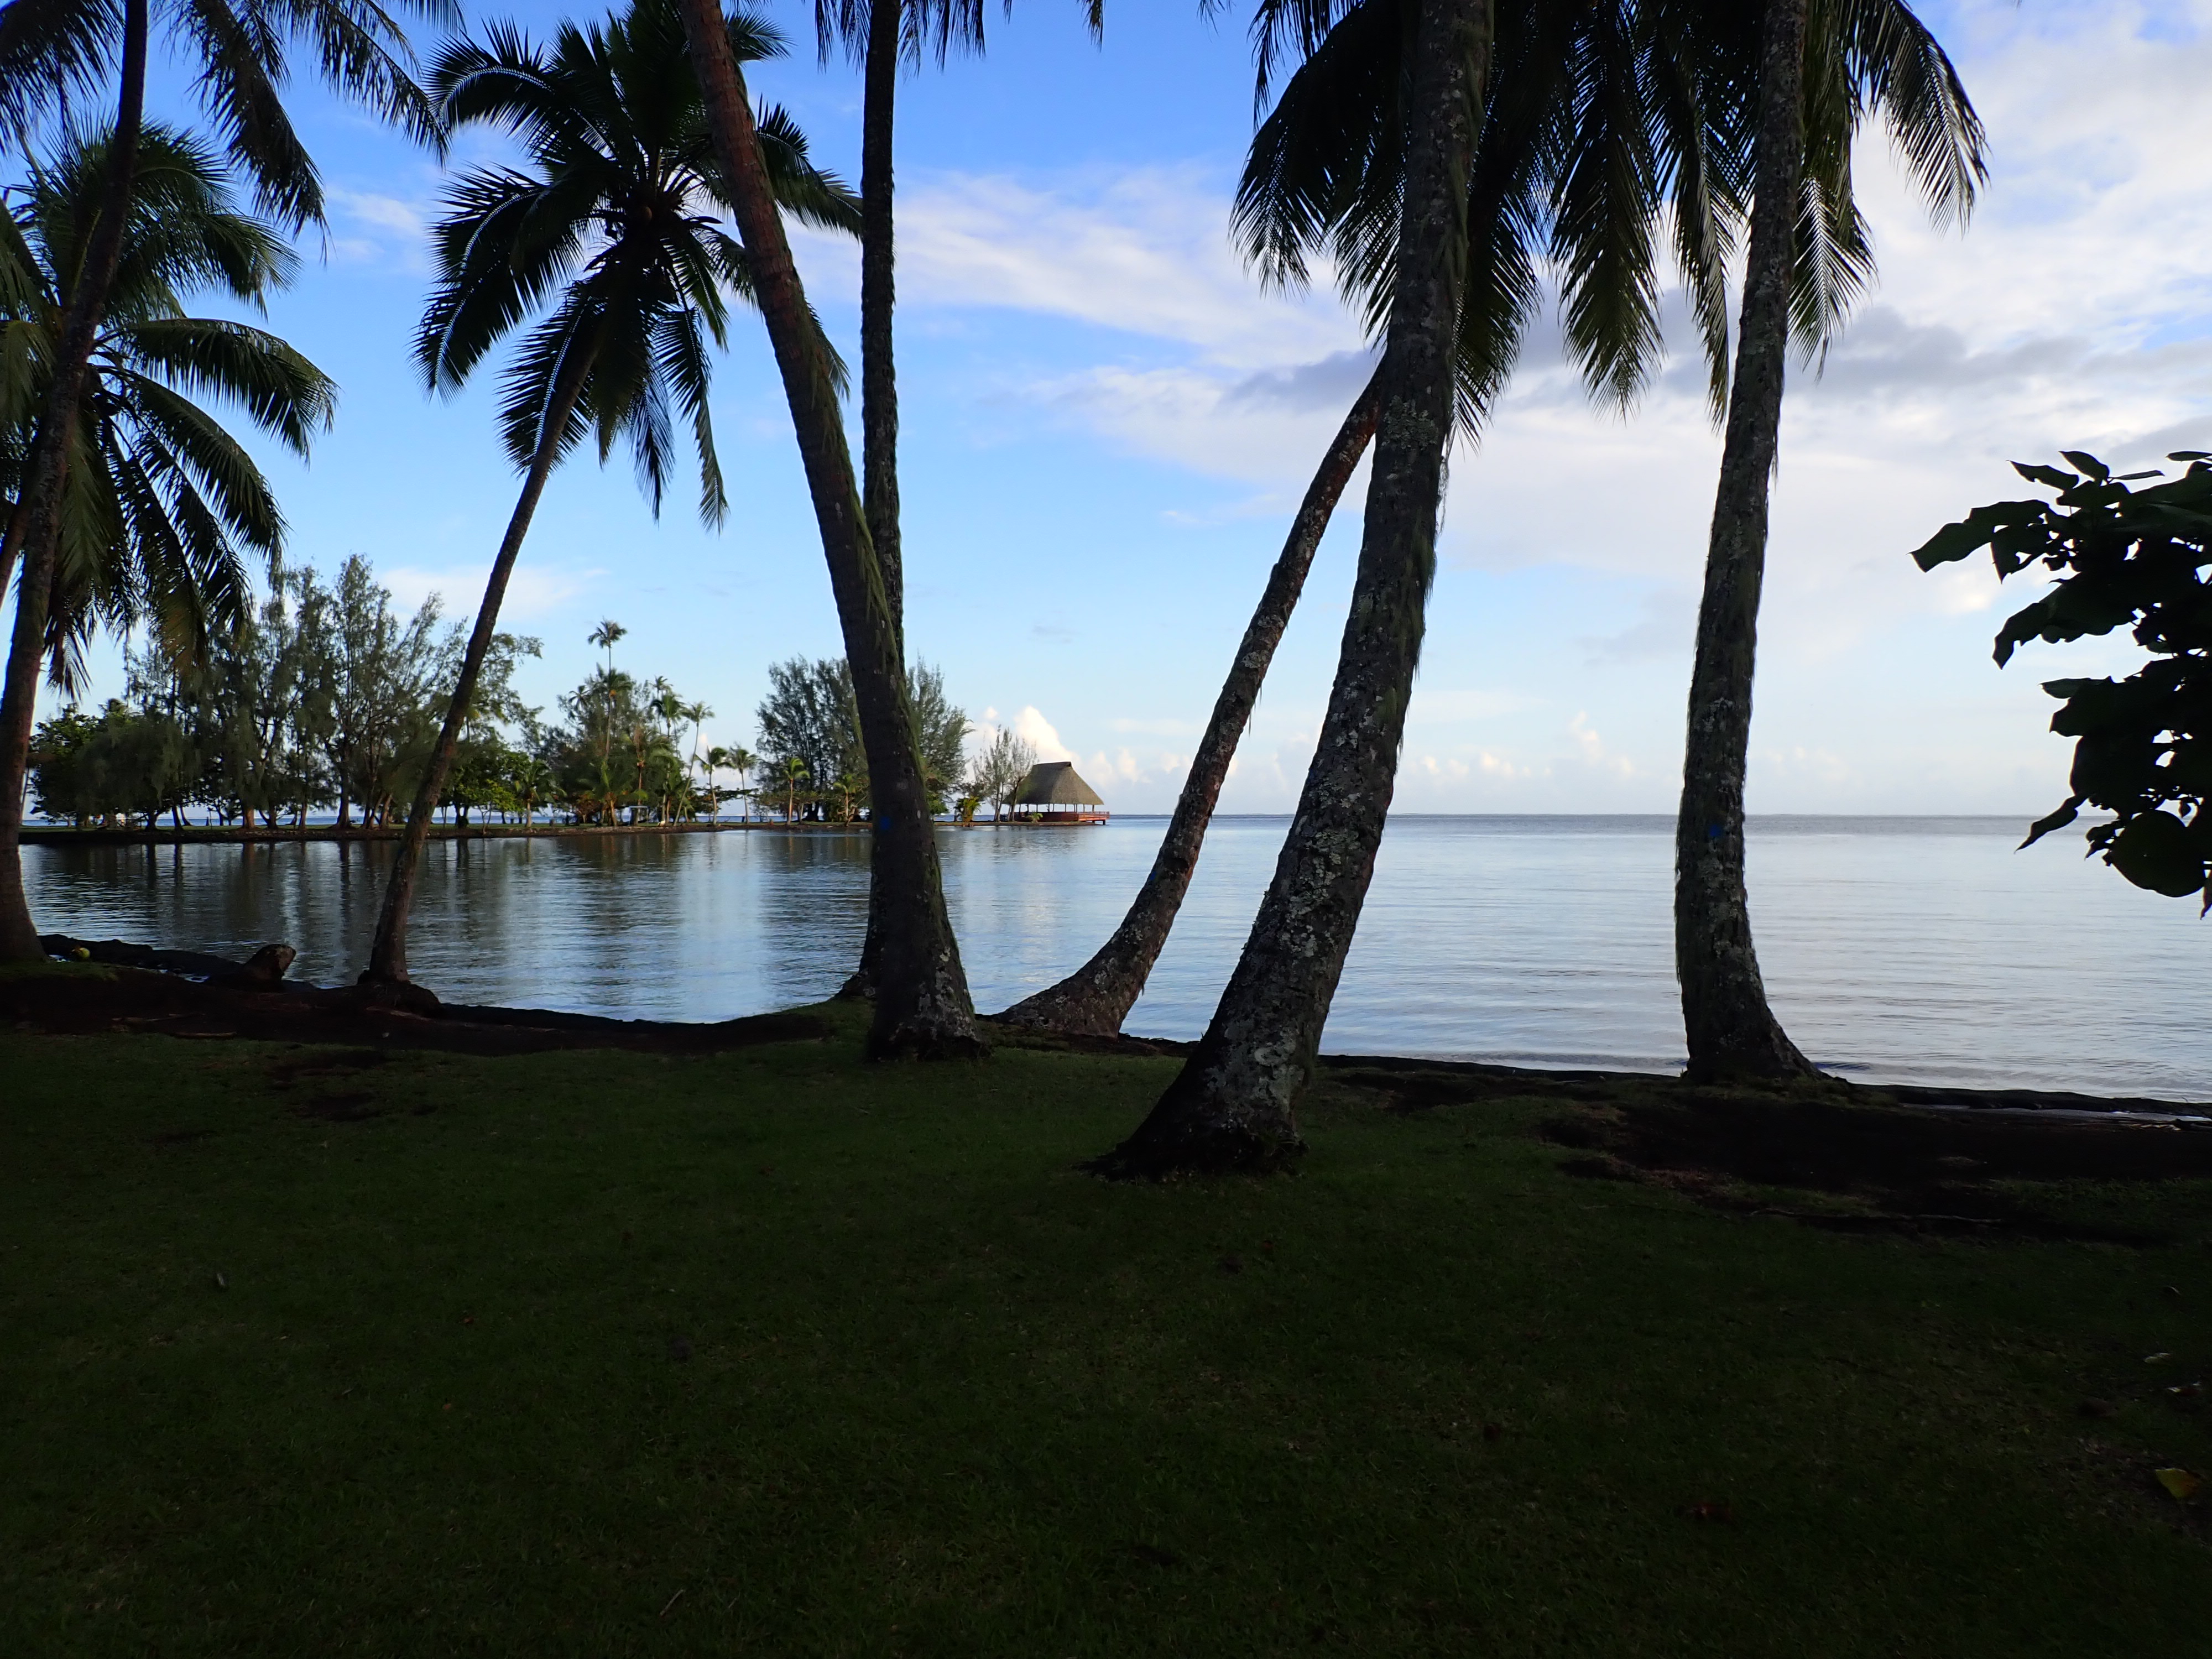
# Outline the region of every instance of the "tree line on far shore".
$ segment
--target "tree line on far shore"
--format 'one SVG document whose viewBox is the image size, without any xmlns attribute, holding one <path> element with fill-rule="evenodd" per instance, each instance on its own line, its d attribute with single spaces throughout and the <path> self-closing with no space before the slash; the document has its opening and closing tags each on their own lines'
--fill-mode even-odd
<svg viewBox="0 0 2212 1659">
<path fill-rule="evenodd" d="M 125 653 L 126 693 L 90 713 L 74 704 L 39 727 L 33 743 L 32 785 L 40 817 L 82 827 L 183 825 L 189 813 L 223 827 L 301 827 L 329 812 L 338 827 L 395 827 L 421 780 L 457 676 L 464 639 L 434 594 L 410 616 L 401 613 L 363 556 L 352 556 L 330 584 L 311 568 L 286 572 L 266 600 L 192 654 L 176 652 L 153 635 Z M 870 811 L 869 779 L 848 667 L 842 659 L 794 658 L 769 668 L 769 690 L 757 709 L 757 745 L 702 746 L 701 732 L 713 709 L 681 696 L 663 676 L 643 680 L 617 666 L 613 648 L 627 630 L 607 620 L 589 635 L 606 659 L 559 702 L 559 718 L 549 722 L 512 689 L 517 664 L 541 653 L 538 639 L 500 633 L 489 653 L 438 807 L 453 820 L 641 826 L 719 819 L 725 804 L 788 821 L 855 823 Z M 979 806 L 1008 805 L 1035 757 L 1012 732 L 999 732 L 969 763 L 966 742 L 975 723 L 947 695 L 940 671 L 916 663 L 911 686 L 933 811 L 971 818 Z"/>
</svg>

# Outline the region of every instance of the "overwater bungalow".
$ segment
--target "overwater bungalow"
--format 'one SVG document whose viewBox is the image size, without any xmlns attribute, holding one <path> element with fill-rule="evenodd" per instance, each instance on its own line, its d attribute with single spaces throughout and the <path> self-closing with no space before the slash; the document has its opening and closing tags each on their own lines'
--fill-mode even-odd
<svg viewBox="0 0 2212 1659">
<path fill-rule="evenodd" d="M 1071 763 L 1045 763 L 1032 767 L 1012 798 L 1011 822 L 1029 824 L 1093 824 L 1106 823 L 1109 816 L 1101 798 L 1075 771 Z"/>
</svg>

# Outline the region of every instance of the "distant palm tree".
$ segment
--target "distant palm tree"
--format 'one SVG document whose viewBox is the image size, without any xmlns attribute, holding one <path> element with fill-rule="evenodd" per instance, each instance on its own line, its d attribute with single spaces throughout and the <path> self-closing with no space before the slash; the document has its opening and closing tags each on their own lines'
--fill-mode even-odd
<svg viewBox="0 0 2212 1659">
<path fill-rule="evenodd" d="M 725 764 L 738 774 L 738 792 L 747 803 L 742 815 L 743 821 L 750 822 L 750 793 L 746 786 L 746 777 L 758 764 L 758 757 L 742 745 L 732 745 L 726 750 Z"/>
<path fill-rule="evenodd" d="M 890 611 L 847 445 L 831 358 L 811 318 L 772 191 L 767 157 L 739 67 L 717 0 L 679 0 L 690 50 L 706 98 L 708 125 L 732 188 L 735 216 L 756 275 L 760 303 L 789 405 L 831 581 L 854 692 L 873 805 L 872 869 L 882 878 L 884 961 L 866 1049 L 872 1057 L 972 1058 L 988 1051 L 980 1035 L 945 898 L 933 822 L 897 620 Z"/>
<path fill-rule="evenodd" d="M 794 755 L 783 758 L 777 769 L 777 774 L 783 788 L 786 801 L 785 819 L 787 823 L 795 821 L 797 797 L 802 787 L 809 781 L 811 775 L 804 760 Z"/>
<path fill-rule="evenodd" d="M 627 437 L 641 483 L 657 513 L 673 455 L 672 413 L 689 419 L 700 471 L 702 519 L 717 525 L 727 511 L 708 411 L 709 345 L 726 343 L 726 290 L 752 295 L 753 262 L 718 223 L 730 195 L 704 123 L 700 94 L 671 0 L 641 0 L 604 26 L 563 25 L 544 50 L 506 25 L 446 47 L 430 76 L 441 116 L 453 128 L 490 125 L 519 140 L 533 169 L 474 168 L 454 183 L 434 239 L 440 276 L 417 339 L 416 359 L 433 387 L 456 392 L 494 346 L 550 298 L 552 310 L 529 334 L 508 376 L 503 416 L 507 449 L 526 479 L 491 573 L 449 708 L 392 869 L 364 983 L 406 982 L 405 929 L 421 852 L 515 560 L 548 477 L 563 453 L 592 431 L 603 461 Z M 773 110 L 762 120 L 763 165 L 775 209 L 830 228 L 857 229 L 857 210 L 848 191 L 807 161 L 805 140 L 788 118 Z M 726 49 L 746 62 L 781 52 L 781 40 L 764 21 L 740 11 L 722 25 Z M 610 649 L 618 634 L 604 623 L 592 638 Z"/>
<path fill-rule="evenodd" d="M 682 706 L 679 711 L 684 720 L 693 726 L 694 739 L 686 764 L 686 787 L 693 788 L 690 780 L 701 763 L 701 744 L 704 721 L 713 716 L 714 710 L 702 701 L 694 701 Z M 687 808 L 687 816 L 696 816 L 696 808 Z"/>
<path fill-rule="evenodd" d="M 611 677 L 614 671 L 612 647 L 628 631 L 626 628 L 611 619 L 604 619 L 588 634 L 588 642 L 605 651 L 607 659 L 607 672 Z"/>
<path fill-rule="evenodd" d="M 64 476 L 96 346 L 117 281 L 143 135 L 152 0 L 16 0 L 0 9 L 0 119 L 14 135 L 29 134 L 58 109 L 65 122 L 70 93 L 106 89 L 114 71 L 116 117 L 106 144 L 107 172 L 95 210 L 85 225 L 76 266 L 66 274 L 44 396 L 0 545 L 0 590 L 20 557 L 24 566 L 0 706 L 0 961 L 44 958 L 22 889 L 19 843 L 30 735 L 61 536 Z M 304 44 L 326 83 L 428 139 L 437 136 L 435 116 L 411 79 L 404 37 L 389 13 L 366 0 L 194 0 L 167 12 L 169 55 L 220 131 L 234 169 L 250 180 L 262 211 L 291 228 L 323 222 L 321 182 L 282 103 L 292 48 Z M 450 0 L 412 0 L 411 8 L 442 21 L 454 15 Z"/>
</svg>

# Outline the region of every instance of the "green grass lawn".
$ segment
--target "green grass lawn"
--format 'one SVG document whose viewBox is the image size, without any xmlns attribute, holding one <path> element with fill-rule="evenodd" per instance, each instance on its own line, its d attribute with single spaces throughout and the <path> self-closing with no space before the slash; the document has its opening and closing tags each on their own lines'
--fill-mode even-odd
<svg viewBox="0 0 2212 1659">
<path fill-rule="evenodd" d="M 333 1051 L 233 1042 L 0 1036 L 0 1652 L 908 1655 L 1547 1654 L 2182 1655 L 2212 1645 L 2212 1555 L 2197 1518 L 2151 1479 L 2166 1463 L 2212 1474 L 2212 1435 L 2174 1387 L 2212 1374 L 2212 1204 L 2202 1182 L 2051 1194 L 2056 1205 L 2156 1224 L 2167 1245 L 1945 1241 L 1841 1232 L 1701 1205 L 1663 1185 L 1576 1179 L 1534 1128 L 1553 1107 L 1511 1100 L 1396 1114 L 1341 1082 L 1316 1091 L 1302 1173 L 1271 1182 L 1120 1187 L 1075 1171 L 1134 1124 L 1174 1062 L 1005 1049 L 981 1067 L 864 1069 L 848 1037 L 691 1060 L 583 1051 L 494 1060 L 404 1052 L 366 1069 L 332 1068 Z"/>
</svg>

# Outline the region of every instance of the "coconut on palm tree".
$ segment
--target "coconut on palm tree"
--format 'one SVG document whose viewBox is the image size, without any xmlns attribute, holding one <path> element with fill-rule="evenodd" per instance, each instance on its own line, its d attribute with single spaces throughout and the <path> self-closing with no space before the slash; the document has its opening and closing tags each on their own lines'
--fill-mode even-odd
<svg viewBox="0 0 2212 1659">
<path fill-rule="evenodd" d="M 1778 458 L 1787 356 L 1794 331 L 1808 348 L 1828 335 L 1872 273 L 1872 253 L 1851 194 L 1850 150 L 1860 121 L 1878 112 L 1931 212 L 1963 222 L 1984 172 L 1982 127 L 1946 54 L 1902 0 L 1844 0 L 1820 9 L 1820 27 L 1808 29 L 1808 0 L 1766 0 L 1759 40 L 1755 159 L 1738 346 L 1698 624 L 1676 840 L 1675 951 L 1692 1077 L 1802 1077 L 1814 1072 L 1768 1006 L 1751 933 L 1744 862 L 1744 798 L 1759 601 L 1768 536 L 1769 489 Z"/>
<path fill-rule="evenodd" d="M 945 900 L 929 795 L 896 617 L 890 608 L 855 478 L 838 400 L 833 361 L 812 320 L 775 202 L 763 143 L 765 123 L 757 124 L 721 12 L 715 0 L 678 0 L 692 57 L 791 411 L 843 635 L 870 779 L 874 870 L 881 878 L 882 963 L 867 1051 L 876 1058 L 977 1056 L 985 1053 Z"/>
<path fill-rule="evenodd" d="M 416 362 L 434 389 L 456 392 L 502 338 L 542 311 L 506 374 L 502 439 L 525 480 L 492 568 L 442 729 L 422 781 L 392 872 L 363 982 L 377 988 L 405 984 L 408 911 L 429 824 L 522 543 L 552 468 L 582 438 L 594 437 L 602 462 L 624 442 L 656 514 L 676 458 L 675 421 L 687 423 L 699 473 L 702 519 L 717 525 L 727 512 L 708 407 L 711 349 L 726 343 L 729 295 L 753 296 L 753 261 L 719 223 L 729 192 L 707 131 L 681 26 L 668 0 L 641 0 L 603 25 L 566 25 L 542 48 L 513 27 L 498 25 L 441 51 L 429 78 L 441 118 L 454 130 L 482 125 L 507 131 L 521 145 L 528 167 L 471 168 L 453 184 L 433 240 L 439 277 L 416 340 Z M 849 192 L 809 161 L 805 137 L 787 115 L 770 110 L 762 122 L 763 167 L 774 212 L 848 232 L 858 224 Z M 740 11 L 721 26 L 725 49 L 748 61 L 781 52 L 781 39 L 762 19 Z M 620 629 L 604 623 L 592 638 L 611 652 Z"/>
<path fill-rule="evenodd" d="M 76 93 L 106 92 L 112 73 L 116 117 L 106 144 L 107 173 L 65 289 L 45 394 L 0 547 L 0 586 L 21 557 L 24 567 L 0 708 L 0 959 L 35 960 L 42 954 L 22 889 L 19 844 L 29 738 L 61 536 L 64 481 L 97 339 L 116 283 L 142 141 L 149 41 L 157 21 L 152 0 L 17 0 L 0 9 L 0 116 L 15 133 L 34 132 Z M 159 9 L 166 40 L 220 134 L 232 167 L 251 181 L 262 211 L 292 229 L 323 222 L 324 196 L 317 171 L 287 115 L 281 96 L 293 47 L 304 46 L 331 87 L 429 139 L 438 130 L 428 101 L 412 82 L 404 38 L 394 17 L 371 0 L 191 0 Z M 453 15 L 453 0 L 410 0 L 410 9 L 442 20 Z"/>
<path fill-rule="evenodd" d="M 208 147 L 156 123 L 142 131 L 112 293 L 89 355 L 58 506 L 58 556 L 46 586 L 41 654 L 58 684 L 72 687 L 81 678 L 81 650 L 101 625 L 118 634 L 143 623 L 156 634 L 169 660 L 204 665 L 210 641 L 244 624 L 253 606 L 248 554 L 276 569 L 285 526 L 270 487 L 249 453 L 204 399 L 236 405 L 257 428 L 301 458 L 334 410 L 334 384 L 291 346 L 262 329 L 186 314 L 185 299 L 206 288 L 255 304 L 288 280 L 296 263 L 276 228 L 234 205 L 220 161 Z M 0 217 L 0 469 L 9 498 L 18 502 L 68 306 L 67 291 L 105 198 L 112 137 L 77 134 L 58 158 L 36 168 L 21 209 Z"/>
</svg>

